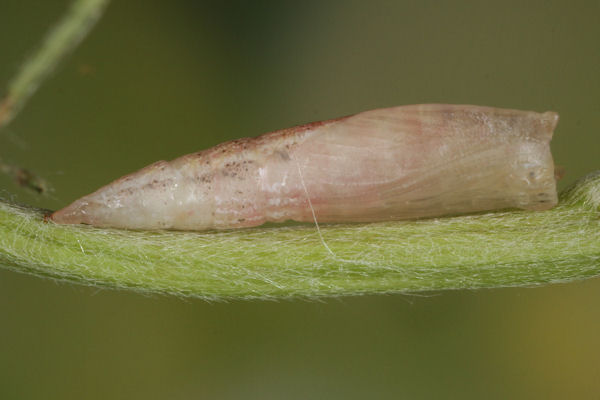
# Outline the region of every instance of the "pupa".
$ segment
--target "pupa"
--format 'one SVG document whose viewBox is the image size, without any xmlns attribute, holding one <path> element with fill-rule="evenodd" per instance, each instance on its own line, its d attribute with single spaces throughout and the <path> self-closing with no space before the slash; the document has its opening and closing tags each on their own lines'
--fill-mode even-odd
<svg viewBox="0 0 600 400">
<path fill-rule="evenodd" d="M 50 215 L 54 222 L 64 224 L 89 224 L 98 227 L 189 230 L 224 229 L 258 226 L 266 222 L 294 221 L 328 223 L 372 222 L 444 216 L 510 208 L 541 211 L 557 204 L 556 184 L 550 142 L 559 116 L 554 112 L 542 113 L 468 105 L 425 104 L 378 109 L 327 121 L 311 123 L 258 136 L 230 141 L 203 151 L 186 155 L 169 162 L 159 161 L 113 182 Z"/>
</svg>

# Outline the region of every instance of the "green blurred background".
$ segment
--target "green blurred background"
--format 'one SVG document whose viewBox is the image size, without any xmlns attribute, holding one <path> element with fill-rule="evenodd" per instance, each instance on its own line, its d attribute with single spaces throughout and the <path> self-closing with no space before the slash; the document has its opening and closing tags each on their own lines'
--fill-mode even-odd
<svg viewBox="0 0 600 400">
<path fill-rule="evenodd" d="M 93 33 L 38 92 L 10 127 L 0 135 L 0 157 L 40 173 L 56 190 L 43 198 L 16 187 L 8 177 L 0 176 L 0 196 L 54 210 L 124 174 L 160 159 L 171 159 L 227 140 L 379 107 L 428 102 L 467 103 L 542 111 L 556 110 L 562 116 L 552 145 L 556 163 L 567 167 L 561 188 L 600 166 L 600 46 L 600 1 L 465 1 L 461 2 L 413 1 L 240 1 L 236 2 L 204 1 L 115 0 Z M 0 270 L 0 399 L 234 399 L 495 398 L 600 399 L 600 279 L 539 288 L 465 291 L 304 301 L 212 303 L 75 286 Z M 68 1 L 2 0 L 0 7 L 0 80 L 2 88 L 66 8 Z"/>
</svg>

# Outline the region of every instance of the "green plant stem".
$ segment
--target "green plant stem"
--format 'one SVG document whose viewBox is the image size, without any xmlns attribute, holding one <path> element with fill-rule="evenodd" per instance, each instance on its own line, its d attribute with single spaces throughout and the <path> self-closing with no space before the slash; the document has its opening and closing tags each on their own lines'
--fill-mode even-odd
<svg viewBox="0 0 600 400">
<path fill-rule="evenodd" d="M 0 101 L 0 129 L 8 125 L 15 117 L 30 97 L 55 68 L 61 60 L 79 44 L 100 18 L 109 0 L 75 0 L 60 21 L 52 28 L 39 48 L 26 61 L 18 71 L 15 77 L 9 83 L 6 95 Z M 34 191 L 41 194 L 46 194 L 50 185 L 44 179 L 25 168 L 7 163 L 0 158 L 0 172 L 9 175 L 20 186 Z"/>
<path fill-rule="evenodd" d="M 314 226 L 263 228 L 210 232 L 135 231 L 99 229 L 85 226 L 67 226 L 44 222 L 41 212 L 0 203 L 0 264 L 14 270 L 83 284 L 214 299 L 231 298 L 281 298 L 299 296 L 308 297 L 513 286 L 529 286 L 582 279 L 600 274 L 600 171 L 586 177 L 561 194 L 560 204 L 552 210 L 541 212 L 513 211 L 405 222 L 321 226 L 321 237 Z"/>
<path fill-rule="evenodd" d="M 15 117 L 17 113 L 46 77 L 51 73 L 62 58 L 76 47 L 99 19 L 109 0 L 75 0 L 63 17 L 50 31 L 39 49 L 25 62 L 9 85 L 6 95 L 0 103 L 0 128 L 6 125 Z"/>
</svg>

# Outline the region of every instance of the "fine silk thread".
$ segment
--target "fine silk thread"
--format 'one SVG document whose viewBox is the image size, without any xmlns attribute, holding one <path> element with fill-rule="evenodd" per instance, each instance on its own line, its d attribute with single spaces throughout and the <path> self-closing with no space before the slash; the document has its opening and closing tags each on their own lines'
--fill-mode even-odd
<svg viewBox="0 0 600 400">
<path fill-rule="evenodd" d="M 319 226 L 313 206 L 303 177 L 299 162 L 290 154 L 290 158 L 293 160 L 296 165 L 299 175 L 301 184 L 306 195 L 308 202 L 313 218 L 314 223 L 321 242 L 323 246 L 332 257 L 337 261 L 343 263 L 359 263 L 367 265 L 374 267 L 381 267 L 376 263 L 371 262 L 364 260 L 351 260 L 338 257 L 330 248 L 325 241 Z M 340 266 L 339 268 L 341 272 L 344 267 Z"/>
<path fill-rule="evenodd" d="M 301 184 L 306 195 L 316 228 L 319 237 L 322 244 L 329 253 L 336 259 L 339 259 L 336 255 L 329 247 L 326 243 L 321 232 L 311 200 L 306 186 L 304 180 L 301 169 L 299 164 L 295 158 L 291 157 L 295 163 L 297 167 L 300 179 Z"/>
</svg>

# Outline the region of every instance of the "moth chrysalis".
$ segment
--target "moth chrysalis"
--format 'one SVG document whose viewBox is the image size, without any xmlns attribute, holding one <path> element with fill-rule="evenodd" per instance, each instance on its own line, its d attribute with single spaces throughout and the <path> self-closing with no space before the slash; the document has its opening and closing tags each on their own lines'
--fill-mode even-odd
<svg viewBox="0 0 600 400">
<path fill-rule="evenodd" d="M 256 137 L 235 140 L 167 162 L 160 161 L 119 179 L 80 199 L 51 215 L 53 222 L 69 224 L 83 223 L 101 227 L 194 230 L 239 228 L 289 220 L 305 222 L 363 222 L 411 219 L 459 214 L 507 208 L 541 210 L 553 207 L 557 202 L 554 165 L 549 146 L 559 116 L 553 112 L 542 113 L 466 105 L 431 104 L 404 106 L 368 111 L 347 117 L 290 128 Z"/>
</svg>

